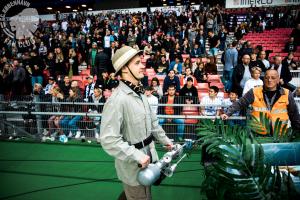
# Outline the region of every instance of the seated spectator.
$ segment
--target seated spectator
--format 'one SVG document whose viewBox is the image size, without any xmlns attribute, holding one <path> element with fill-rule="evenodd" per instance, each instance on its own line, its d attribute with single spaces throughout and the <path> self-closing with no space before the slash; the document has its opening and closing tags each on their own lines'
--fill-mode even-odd
<svg viewBox="0 0 300 200">
<path fill-rule="evenodd" d="M 253 87 L 261 86 L 263 85 L 263 81 L 260 79 L 261 73 L 262 70 L 258 67 L 253 67 L 251 70 L 251 77 L 250 79 L 246 81 L 243 91 L 243 96 L 251 89 L 255 88 Z"/>
<path fill-rule="evenodd" d="M 209 56 L 207 60 L 207 62 L 205 66 L 206 73 L 208 74 L 212 74 L 216 75 L 217 73 L 217 66 L 215 62 L 215 60 L 213 56 Z"/>
<path fill-rule="evenodd" d="M 209 89 L 209 96 L 204 96 L 201 101 L 200 106 L 201 104 L 201 114 L 205 116 L 219 116 L 221 107 L 220 107 L 222 103 L 221 99 L 218 98 L 217 95 L 219 91 L 219 88 L 215 86 L 210 86 Z"/>
<path fill-rule="evenodd" d="M 190 54 L 190 47 L 189 43 L 187 39 L 185 39 L 182 45 L 181 50 L 182 54 Z"/>
<path fill-rule="evenodd" d="M 194 44 L 194 46 L 191 50 L 190 57 L 192 58 L 196 58 L 200 57 L 205 53 L 201 52 L 201 49 L 200 49 L 198 44 Z"/>
<path fill-rule="evenodd" d="M 146 96 L 149 103 L 151 109 L 153 113 L 157 114 L 158 110 L 158 98 L 152 94 L 153 92 L 153 88 L 150 86 L 149 86 L 145 88 L 145 96 Z"/>
<path fill-rule="evenodd" d="M 85 87 L 84 94 L 83 98 L 84 96 L 84 101 L 86 101 L 87 102 L 90 96 L 93 96 L 94 92 L 95 85 L 94 80 L 92 75 L 91 75 L 87 77 L 86 78 L 88 82 L 88 83 Z"/>
<path fill-rule="evenodd" d="M 294 43 L 294 39 L 292 36 L 286 44 L 285 47 L 284 51 L 289 53 L 290 52 L 296 52 L 297 48 L 297 46 L 295 42 Z"/>
<path fill-rule="evenodd" d="M 80 86 L 79 88 L 79 84 L 77 80 L 72 80 L 71 84 L 71 88 L 75 88 L 78 93 L 77 95 L 81 98 L 82 96 L 82 92 Z"/>
<path fill-rule="evenodd" d="M 228 107 L 232 105 L 234 102 L 238 101 L 238 94 L 236 92 L 232 91 L 229 94 L 229 98 L 225 99 L 224 98 L 223 104 L 224 108 L 223 109 L 223 113 L 226 113 L 228 109 Z M 241 120 L 228 120 L 227 124 L 230 126 L 239 125 L 240 125 Z M 240 116 L 240 111 L 236 111 L 232 116 Z"/>
<path fill-rule="evenodd" d="M 155 68 L 153 69 L 158 68 L 156 66 L 155 57 L 154 59 L 155 54 L 153 52 L 150 54 L 150 58 L 147 59 L 146 64 L 146 68 Z"/>
<path fill-rule="evenodd" d="M 182 63 L 181 63 L 179 58 L 178 57 L 174 59 L 176 60 L 171 62 L 168 70 L 171 71 L 169 70 L 174 70 L 175 74 L 181 74 L 182 72 Z"/>
<path fill-rule="evenodd" d="M 158 68 L 155 68 L 156 73 L 159 75 L 166 75 L 169 67 L 169 63 L 170 62 L 166 61 L 166 57 L 165 56 L 161 56 L 161 59 L 157 67 Z"/>
<path fill-rule="evenodd" d="M 205 66 L 203 62 L 202 62 L 198 64 L 197 63 L 197 67 L 194 72 L 194 76 L 196 79 L 198 83 L 206 83 L 207 81 L 207 74 L 205 68 Z"/>
<path fill-rule="evenodd" d="M 155 78 L 152 78 L 150 86 L 151 86 L 152 90 L 152 94 L 157 97 L 160 98 L 163 96 L 163 91 L 159 81 L 158 78 L 154 77 Z"/>
<path fill-rule="evenodd" d="M 187 83 L 187 79 L 190 78 L 191 78 L 194 86 L 197 86 L 197 81 L 195 77 L 193 76 L 192 71 L 190 67 L 189 67 L 185 69 L 185 73 L 184 75 L 180 77 L 180 80 L 181 86 L 185 85 Z"/>
<path fill-rule="evenodd" d="M 176 89 L 176 93 L 179 93 L 180 87 L 180 81 L 178 77 L 178 76 L 175 75 L 175 71 L 173 70 L 169 70 L 168 76 L 165 77 L 163 85 L 163 92 L 165 95 L 168 94 L 167 91 L 170 85 L 174 85 Z"/>
<path fill-rule="evenodd" d="M 52 77 L 50 76 L 48 80 L 48 83 L 44 89 L 45 95 L 50 95 L 50 93 L 52 89 L 55 85 L 56 84 L 55 81 L 54 77 Z"/>
<path fill-rule="evenodd" d="M 152 51 L 152 47 L 150 43 L 146 43 L 148 44 L 144 47 L 144 55 L 150 55 Z"/>
<path fill-rule="evenodd" d="M 80 138 L 81 134 L 81 130 L 80 132 L 78 125 L 77 127 L 77 122 L 82 119 L 82 116 L 78 116 L 80 115 L 76 116 L 65 116 L 61 119 L 60 123 L 60 127 L 62 127 L 64 136 L 65 135 L 68 135 L 69 138 L 73 137 L 75 135 L 75 138 Z M 78 95 L 79 92 L 77 88 L 71 88 L 69 91 L 69 97 L 65 100 L 71 104 L 69 104 L 66 106 L 65 107 L 65 112 L 74 113 L 81 112 L 81 105 L 75 105 L 70 103 L 80 102 L 81 100 L 79 96 Z"/>
<path fill-rule="evenodd" d="M 179 96 L 192 97 L 198 97 L 198 93 L 197 88 L 193 85 L 193 81 L 194 81 L 192 77 L 188 77 L 185 84 L 184 85 L 180 90 L 179 95 Z"/>
<path fill-rule="evenodd" d="M 292 52 L 290 52 L 286 58 L 282 61 L 282 65 L 284 65 L 289 66 L 287 67 L 291 70 L 297 70 L 297 65 L 295 61 L 293 60 L 294 56 Z"/>
<path fill-rule="evenodd" d="M 49 129 L 48 134 L 44 136 L 51 136 L 53 139 L 53 141 L 60 131 L 61 133 L 59 122 L 63 117 L 64 116 L 54 115 L 47 120 Z M 50 102 L 54 103 L 63 102 L 64 100 L 64 96 L 63 92 L 58 86 L 52 88 L 51 93 L 52 97 L 52 101 Z M 53 104 L 51 112 L 61 112 L 61 105 L 59 104 Z"/>
<path fill-rule="evenodd" d="M 183 103 L 180 101 L 180 97 L 176 96 L 175 97 L 176 90 L 176 86 L 174 85 L 169 85 L 167 91 L 167 95 L 162 97 L 160 101 L 160 104 L 178 104 Z M 165 119 L 167 118 L 163 118 L 159 120 L 160 125 L 161 124 L 169 123 L 173 123 L 177 124 L 177 139 L 182 139 L 183 137 L 185 125 L 184 124 L 184 119 L 174 118 Z M 182 110 L 182 107 L 180 106 L 160 106 L 158 112 L 158 114 L 163 115 L 180 115 Z"/>
<path fill-rule="evenodd" d="M 104 102 L 105 104 L 105 99 L 102 94 L 102 90 L 100 88 L 96 88 L 95 87 L 94 92 L 91 96 L 88 97 L 88 102 L 93 103 L 96 105 L 89 106 L 89 113 L 102 113 L 103 107 Z M 98 117 L 89 117 L 92 119 L 95 126 L 94 131 L 96 140 L 97 139 L 99 138 L 100 130 L 100 121 L 101 117 L 99 116 L 100 117 L 96 116 Z M 100 105 L 101 104 L 103 105 Z"/>
<path fill-rule="evenodd" d="M 189 56 L 188 58 L 186 58 L 183 64 L 183 70 L 185 70 L 187 68 L 192 68 L 192 64 L 191 59 Z"/>
</svg>

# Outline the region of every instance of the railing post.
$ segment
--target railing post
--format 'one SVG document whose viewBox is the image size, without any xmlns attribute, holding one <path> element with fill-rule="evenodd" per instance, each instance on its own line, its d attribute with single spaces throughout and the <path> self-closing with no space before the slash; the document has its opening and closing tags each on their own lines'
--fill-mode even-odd
<svg viewBox="0 0 300 200">
<path fill-rule="evenodd" d="M 4 121 L 6 120 L 6 114 L 1 114 L 0 117 L 0 135 L 2 135 L 6 134 L 6 129 Z M 4 105 L 3 107 L 4 101 L 4 97 L 1 93 L 0 95 L 0 103 L 1 101 L 0 106 L 0 110 L 3 111 L 4 111 Z"/>
<path fill-rule="evenodd" d="M 36 136 L 40 138 L 42 137 L 43 126 L 42 128 L 42 119 L 41 115 L 36 115 L 37 131 L 38 135 Z M 37 112 L 41 112 L 40 104 L 36 103 L 38 104 L 35 104 L 35 111 Z M 34 95 L 34 102 L 40 102 L 40 98 L 39 95 Z"/>
</svg>

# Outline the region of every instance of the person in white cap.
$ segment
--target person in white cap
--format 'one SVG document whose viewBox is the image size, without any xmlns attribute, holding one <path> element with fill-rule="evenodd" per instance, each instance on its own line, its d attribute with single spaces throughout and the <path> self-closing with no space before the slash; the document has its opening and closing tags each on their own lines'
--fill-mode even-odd
<svg viewBox="0 0 300 200">
<path fill-rule="evenodd" d="M 112 62 L 116 73 L 121 75 L 121 80 L 118 86 L 113 92 L 111 96 L 107 101 L 103 108 L 100 132 L 100 141 L 103 148 L 107 153 L 115 158 L 115 165 L 118 177 L 123 183 L 124 192 L 120 195 L 119 199 L 125 199 L 124 195 L 129 200 L 151 200 L 151 187 L 141 185 L 136 178 L 141 168 L 146 168 L 149 163 L 159 160 L 155 149 L 154 138 L 166 146 L 170 150 L 173 145 L 171 141 L 166 135 L 164 130 L 162 129 L 156 116 L 152 111 L 146 97 L 143 93 L 143 89 L 140 81 L 144 76 L 145 66 L 141 63 L 140 52 L 128 46 L 124 46 L 113 55 Z"/>
</svg>

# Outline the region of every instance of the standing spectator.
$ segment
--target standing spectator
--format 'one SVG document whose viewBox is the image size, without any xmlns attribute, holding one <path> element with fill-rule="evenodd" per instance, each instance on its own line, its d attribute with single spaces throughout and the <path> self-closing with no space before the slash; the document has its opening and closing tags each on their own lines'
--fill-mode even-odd
<svg viewBox="0 0 300 200">
<path fill-rule="evenodd" d="M 40 44 L 39 50 L 38 48 L 39 57 L 40 55 L 43 60 L 46 58 L 47 54 L 47 48 L 42 41 Z"/>
<path fill-rule="evenodd" d="M 250 68 L 257 67 L 258 66 L 257 55 L 256 53 L 252 52 L 250 55 L 250 61 L 249 66 Z"/>
<path fill-rule="evenodd" d="M 225 44 L 227 36 L 227 31 L 224 25 L 221 25 L 221 28 L 218 34 L 219 40 L 220 38 L 220 43 L 219 47 L 221 51 L 224 51 L 226 46 L 226 42 Z"/>
<path fill-rule="evenodd" d="M 176 89 L 175 85 L 169 85 L 167 91 L 167 95 L 162 97 L 160 101 L 160 104 L 181 104 L 180 97 L 179 97 L 175 95 L 176 91 Z M 183 138 L 184 130 L 185 126 L 184 123 L 184 119 L 175 118 L 171 118 L 165 119 L 167 118 L 163 118 L 159 120 L 160 125 L 161 124 L 170 123 L 174 122 L 173 123 L 177 124 L 177 139 L 180 140 Z M 159 109 L 158 114 L 163 115 L 180 115 L 182 110 L 182 107 L 180 106 L 160 106 Z"/>
<path fill-rule="evenodd" d="M 261 51 L 259 54 L 259 57 L 257 61 L 258 62 L 258 66 L 262 69 L 262 74 L 263 72 L 262 76 L 264 76 L 264 73 L 266 70 L 267 69 L 270 67 L 270 63 L 269 60 L 266 59 L 266 53 L 265 51 Z"/>
<path fill-rule="evenodd" d="M 104 51 L 102 47 L 99 48 L 99 52 L 96 56 L 95 61 L 95 65 L 94 70 L 95 74 L 91 74 L 94 75 L 92 76 L 97 75 L 97 84 L 100 85 L 104 82 L 102 74 L 104 72 L 108 72 L 108 67 L 111 66 L 111 61 L 110 59 Z"/>
<path fill-rule="evenodd" d="M 60 47 L 56 48 L 55 49 L 55 66 L 56 70 L 55 68 L 56 75 L 66 75 L 67 73 L 66 67 L 66 63 L 65 58 L 62 51 Z"/>
<path fill-rule="evenodd" d="M 204 31 L 203 30 L 199 30 L 199 32 L 196 37 L 195 43 L 198 44 L 201 52 L 201 54 L 205 54 L 206 52 L 205 47 L 206 43 L 206 39 L 204 33 Z"/>
<path fill-rule="evenodd" d="M 251 77 L 250 79 L 246 81 L 243 91 L 243 96 L 251 89 L 253 89 L 255 87 L 261 86 L 263 85 L 263 81 L 260 78 L 261 72 L 262 70 L 258 67 L 254 67 L 252 68 L 251 69 Z"/>
<path fill-rule="evenodd" d="M 92 43 L 92 47 L 89 51 L 89 60 L 88 64 L 91 68 L 91 75 L 96 76 L 97 74 L 96 58 L 98 51 L 97 47 L 97 43 L 95 42 Z"/>
<path fill-rule="evenodd" d="M 84 101 L 88 101 L 89 97 L 94 95 L 94 93 L 95 85 L 94 80 L 92 75 L 91 75 L 86 78 L 88 82 L 88 83 L 85 88 L 84 93 Z"/>
<path fill-rule="evenodd" d="M 209 89 L 209 94 L 208 96 L 204 96 L 201 101 L 200 106 L 201 104 L 201 114 L 205 116 L 219 116 L 222 102 L 217 96 L 218 92 L 219 92 L 219 88 L 215 86 L 210 86 Z"/>
<path fill-rule="evenodd" d="M 69 77 L 67 76 L 65 76 L 63 81 L 59 81 L 59 87 L 62 91 L 65 97 L 68 97 L 69 95 L 69 91 L 71 87 L 71 81 Z"/>
<path fill-rule="evenodd" d="M 242 59 L 242 64 L 237 65 L 234 69 L 232 77 L 232 90 L 238 91 L 237 92 L 240 97 L 242 94 L 243 89 L 247 80 L 248 80 L 252 77 L 251 76 L 249 65 L 250 61 L 250 56 L 247 54 L 245 54 Z"/>
<path fill-rule="evenodd" d="M 209 51 L 210 55 L 214 56 L 214 58 L 215 62 L 214 62 L 215 64 L 217 60 L 218 50 L 220 42 L 219 38 L 211 31 L 208 32 L 209 40 L 210 47 Z"/>
<path fill-rule="evenodd" d="M 13 70 L 12 89 L 12 96 L 17 97 L 15 96 L 19 96 L 25 94 L 24 88 L 26 79 L 26 73 L 24 68 L 19 65 L 19 61 L 15 59 L 16 60 L 13 60 L 12 68 Z"/>
<path fill-rule="evenodd" d="M 150 86 L 149 86 L 145 88 L 145 96 L 146 96 L 149 103 L 151 109 L 153 113 L 157 114 L 158 110 L 158 98 L 152 94 L 153 90 L 154 89 Z"/>
<path fill-rule="evenodd" d="M 237 44 L 237 42 L 235 41 L 233 41 L 231 46 L 225 50 L 224 59 L 224 67 L 223 76 L 225 88 L 225 91 L 230 91 L 232 86 L 232 81 L 231 83 L 233 70 L 237 65 L 238 59 L 238 52 L 236 48 Z"/>
<path fill-rule="evenodd" d="M 296 52 L 297 48 L 297 46 L 296 42 L 295 42 L 293 37 L 292 36 L 286 44 L 285 47 L 284 51 L 289 53 L 290 52 Z"/>
<path fill-rule="evenodd" d="M 289 89 L 290 91 L 294 91 L 296 89 L 293 85 L 289 83 L 292 80 L 292 76 L 290 71 L 287 65 L 282 65 L 282 58 L 279 56 L 277 54 L 274 58 L 274 64 L 269 68 L 271 69 L 275 69 L 278 73 L 280 78 L 279 83 L 282 87 Z"/>
<path fill-rule="evenodd" d="M 170 85 L 174 85 L 176 89 L 176 93 L 179 93 L 180 87 L 180 81 L 178 77 L 178 76 L 175 75 L 175 71 L 173 70 L 169 70 L 168 76 L 165 77 L 163 85 L 163 93 L 166 94 L 167 94 L 167 91 Z"/>
<path fill-rule="evenodd" d="M 55 60 L 53 52 L 49 52 L 47 57 L 45 61 L 46 67 L 47 70 L 48 68 L 51 77 L 56 77 L 57 73 L 56 75 L 56 69 Z"/>
<path fill-rule="evenodd" d="M 78 57 L 74 49 L 72 48 L 70 49 L 69 50 L 69 56 L 68 54 L 69 61 L 68 59 L 69 63 L 69 71 L 68 76 L 72 76 L 75 75 L 75 76 L 79 75 L 79 70 L 78 68 L 79 64 Z"/>
</svg>

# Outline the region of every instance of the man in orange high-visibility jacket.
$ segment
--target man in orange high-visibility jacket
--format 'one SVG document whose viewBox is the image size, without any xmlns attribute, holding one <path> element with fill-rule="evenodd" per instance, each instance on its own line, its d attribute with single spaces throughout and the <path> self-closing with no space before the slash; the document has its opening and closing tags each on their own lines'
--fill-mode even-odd
<svg viewBox="0 0 300 200">
<path fill-rule="evenodd" d="M 251 115 L 259 119 L 260 112 L 266 113 L 271 120 L 273 125 L 278 117 L 283 124 L 287 124 L 290 119 L 291 125 L 294 130 L 300 130 L 300 115 L 292 93 L 290 91 L 279 86 L 279 76 L 277 70 L 270 69 L 266 71 L 264 79 L 264 85 L 259 87 L 255 87 L 248 92 L 236 102 L 229 107 L 226 113 L 221 115 L 221 119 L 225 120 L 235 112 L 248 107 L 251 103 L 252 109 Z M 260 134 L 266 134 L 264 131 Z"/>
</svg>

